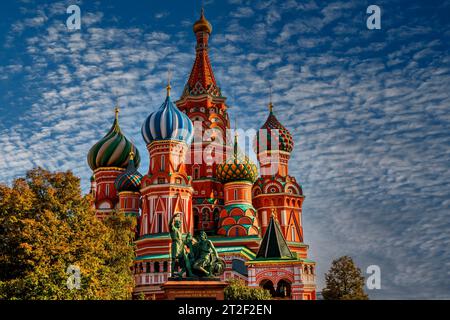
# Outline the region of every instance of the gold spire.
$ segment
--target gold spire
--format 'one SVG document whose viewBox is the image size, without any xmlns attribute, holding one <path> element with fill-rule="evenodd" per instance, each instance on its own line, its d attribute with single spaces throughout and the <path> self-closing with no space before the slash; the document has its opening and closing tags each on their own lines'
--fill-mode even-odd
<svg viewBox="0 0 450 320">
<path fill-rule="evenodd" d="M 272 86 L 270 86 L 270 90 L 269 101 L 269 112 L 272 113 L 273 111 L 272 96 Z"/>
<path fill-rule="evenodd" d="M 129 156 L 130 160 L 134 160 L 135 154 L 133 150 L 131 150 L 129 154 Z"/>
<path fill-rule="evenodd" d="M 118 133 L 121 133 L 121 130 L 119 124 L 119 115 L 120 109 L 118 104 L 116 101 L 115 112 L 115 119 L 113 125 L 113 130 Z"/>
<path fill-rule="evenodd" d="M 171 96 L 170 95 L 171 87 L 170 83 L 171 77 L 171 72 L 169 67 L 168 74 L 168 79 L 166 88 L 167 92 L 167 97 Z"/>
<path fill-rule="evenodd" d="M 195 22 L 193 27 L 194 33 L 201 32 L 206 32 L 210 34 L 212 31 L 212 27 L 208 20 L 205 18 L 204 13 L 204 9 L 202 4 L 201 14 L 200 19 Z"/>
<path fill-rule="evenodd" d="M 118 121 L 120 109 L 118 105 L 119 104 L 116 104 L 115 109 L 115 120 Z"/>
<path fill-rule="evenodd" d="M 237 129 L 237 119 L 235 119 L 235 125 L 234 142 L 234 156 L 236 159 L 238 152 L 238 137 L 239 135 Z"/>
</svg>

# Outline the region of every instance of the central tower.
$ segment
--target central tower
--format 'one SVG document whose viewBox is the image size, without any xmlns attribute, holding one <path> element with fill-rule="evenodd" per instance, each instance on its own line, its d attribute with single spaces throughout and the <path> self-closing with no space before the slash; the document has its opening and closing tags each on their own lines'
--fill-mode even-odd
<svg viewBox="0 0 450 320">
<path fill-rule="evenodd" d="M 210 234 L 214 234 L 217 229 L 220 213 L 224 203 L 224 193 L 222 183 L 216 179 L 216 171 L 217 165 L 222 163 L 226 153 L 227 131 L 230 127 L 227 111 L 226 98 L 222 96 L 221 91 L 216 82 L 209 58 L 209 38 L 213 28 L 206 18 L 202 9 L 200 19 L 194 23 L 193 30 L 196 37 L 196 57 L 188 80 L 184 88 L 181 98 L 175 102 L 178 108 L 188 116 L 194 124 L 194 141 L 191 146 L 186 161 L 186 171 L 193 179 L 192 185 L 194 190 L 193 201 L 194 227 L 195 231 L 203 230 Z"/>
</svg>

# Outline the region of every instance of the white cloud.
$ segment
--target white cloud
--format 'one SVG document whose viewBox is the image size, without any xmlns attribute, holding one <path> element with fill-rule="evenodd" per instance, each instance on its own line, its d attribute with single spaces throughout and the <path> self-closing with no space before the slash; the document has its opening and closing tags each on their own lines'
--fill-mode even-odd
<svg viewBox="0 0 450 320">
<path fill-rule="evenodd" d="M 257 129 L 267 118 L 268 86 L 272 85 L 276 115 L 295 136 L 295 147 L 290 164 L 291 173 L 302 183 L 306 197 L 303 210 L 305 239 L 311 246 L 311 257 L 317 260 L 320 285 L 332 259 L 345 254 L 351 255 L 363 269 L 371 263 L 381 266 L 383 290 L 370 293 L 372 297 L 411 298 L 449 297 L 449 196 L 450 119 L 449 107 L 450 60 L 445 50 L 449 45 L 436 36 L 439 26 L 430 27 L 416 21 L 401 26 L 401 21 L 385 21 L 393 26 L 385 31 L 385 40 L 371 41 L 372 33 L 357 27 L 355 3 L 345 4 L 286 1 L 281 4 L 268 1 L 250 7 L 239 0 L 240 9 L 225 15 L 228 24 L 211 36 L 211 57 L 216 76 L 229 103 L 231 120 L 239 116 L 239 126 Z M 53 170 L 73 169 L 81 177 L 86 191 L 90 172 L 85 159 L 90 146 L 107 132 L 114 117 L 113 107 L 118 97 L 121 108 L 120 123 L 127 136 L 137 143 L 144 160 L 141 171 L 145 172 L 149 162 L 139 130 L 143 119 L 162 102 L 168 64 L 177 67 L 174 76 L 174 96 L 180 94 L 194 58 L 194 36 L 189 33 L 170 34 L 165 30 L 102 26 L 104 16 L 93 12 L 92 25 L 80 33 L 68 33 L 58 21 L 49 19 L 62 8 L 55 3 L 45 14 L 48 18 L 44 31 L 23 39 L 31 64 L 12 63 L 1 69 L 8 77 L 24 71 L 29 90 L 40 95 L 12 126 L 0 129 L 0 143 L 4 152 L 0 154 L 0 179 L 8 180 L 39 164 Z M 236 13 L 253 19 L 229 19 Z M 347 30 L 341 18 L 349 19 L 351 25 Z M 293 11 L 298 20 L 286 19 Z M 281 9 L 274 14 L 273 7 Z"/>
</svg>

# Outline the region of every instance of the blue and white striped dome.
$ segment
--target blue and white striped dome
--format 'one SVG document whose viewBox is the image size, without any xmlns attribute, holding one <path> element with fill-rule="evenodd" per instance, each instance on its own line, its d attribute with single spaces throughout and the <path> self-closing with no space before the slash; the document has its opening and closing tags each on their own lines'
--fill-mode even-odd
<svg viewBox="0 0 450 320">
<path fill-rule="evenodd" d="M 154 141 L 165 140 L 176 140 L 183 141 L 187 144 L 191 144 L 193 137 L 193 124 L 189 117 L 178 109 L 172 102 L 169 93 L 164 102 L 159 109 L 148 116 L 142 127 L 142 135 L 147 145 Z"/>
</svg>

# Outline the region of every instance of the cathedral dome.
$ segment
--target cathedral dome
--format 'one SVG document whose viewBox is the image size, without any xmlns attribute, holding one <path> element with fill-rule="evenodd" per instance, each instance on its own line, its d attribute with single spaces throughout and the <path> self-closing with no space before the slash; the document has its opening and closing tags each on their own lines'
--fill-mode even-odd
<svg viewBox="0 0 450 320">
<path fill-rule="evenodd" d="M 237 136 L 235 136 L 234 151 L 233 156 L 229 159 L 222 163 L 217 166 L 216 174 L 218 179 L 223 183 L 241 181 L 247 181 L 252 183 L 256 180 L 258 176 L 258 172 L 257 167 L 249 158 L 241 153 L 238 149 L 237 140 Z"/>
<path fill-rule="evenodd" d="M 168 93 L 166 99 L 159 109 L 148 116 L 142 127 L 142 135 L 147 145 L 152 143 L 153 141 L 166 140 L 177 140 L 185 142 L 186 144 L 190 144 L 193 138 L 193 126 L 192 122 L 187 115 L 180 111 L 173 103 L 170 97 L 170 84 L 167 88 Z"/>
<path fill-rule="evenodd" d="M 130 158 L 128 166 L 126 171 L 117 176 L 115 183 L 115 187 L 118 192 L 127 191 L 135 192 L 139 191 L 140 187 L 141 181 L 143 177 L 137 170 L 134 163 L 134 153 L 130 151 Z"/>
<path fill-rule="evenodd" d="M 271 151 L 272 147 L 272 139 L 276 139 L 278 146 L 278 150 L 288 152 L 292 152 L 294 145 L 293 138 L 291 134 L 278 120 L 275 116 L 273 112 L 273 107 L 271 102 L 269 105 L 270 113 L 265 123 L 261 128 L 262 130 L 257 134 L 256 143 L 256 148 L 257 154 L 261 152 L 267 151 Z M 277 134 L 275 130 L 278 130 L 278 134 Z M 263 137 L 262 141 L 259 140 Z"/>
<path fill-rule="evenodd" d="M 203 7 L 201 11 L 201 16 L 199 20 L 198 20 L 194 23 L 193 28 L 194 33 L 201 32 L 206 32 L 210 34 L 212 31 L 212 27 L 210 23 L 205 17 Z"/>
<path fill-rule="evenodd" d="M 93 171 L 102 167 L 109 168 L 107 167 L 126 168 L 129 163 L 129 155 L 131 151 L 135 153 L 134 162 L 135 166 L 138 167 L 140 163 L 140 157 L 137 149 L 123 134 L 119 126 L 118 117 L 119 110 L 116 107 L 116 116 L 113 124 L 109 132 L 90 149 L 87 158 L 88 164 Z"/>
</svg>

